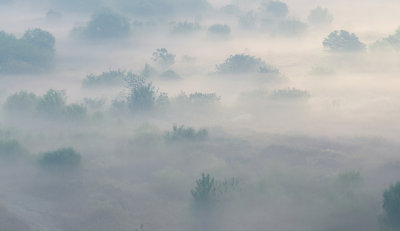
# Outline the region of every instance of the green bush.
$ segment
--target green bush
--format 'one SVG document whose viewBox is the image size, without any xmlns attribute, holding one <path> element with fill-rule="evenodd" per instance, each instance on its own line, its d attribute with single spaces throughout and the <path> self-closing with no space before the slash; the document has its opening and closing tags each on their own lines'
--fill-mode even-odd
<svg viewBox="0 0 400 231">
<path fill-rule="evenodd" d="M 42 154 L 39 160 L 39 162 L 42 166 L 49 167 L 55 166 L 56 167 L 76 167 L 80 165 L 81 159 L 81 155 L 72 148 L 63 148 L 52 151 L 46 152 Z"/>
</svg>

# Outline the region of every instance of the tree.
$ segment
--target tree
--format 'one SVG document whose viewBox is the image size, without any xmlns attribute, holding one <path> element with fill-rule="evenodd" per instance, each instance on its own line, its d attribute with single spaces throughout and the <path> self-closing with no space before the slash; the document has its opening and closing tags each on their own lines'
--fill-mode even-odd
<svg viewBox="0 0 400 231">
<path fill-rule="evenodd" d="M 237 55 L 232 55 L 228 58 L 226 59 L 224 63 L 221 64 L 216 67 L 218 72 L 224 74 L 234 74 L 255 73 L 271 73 L 276 74 L 280 72 L 277 69 L 272 67 L 268 65 L 261 59 L 254 56 L 252 56 L 244 54 L 235 54 Z"/>
<path fill-rule="evenodd" d="M 327 49 L 331 51 L 340 52 L 355 52 L 364 51 L 365 49 L 365 44 L 359 41 L 358 37 L 353 33 L 348 33 L 350 32 L 343 30 L 339 30 L 341 31 L 334 31 L 330 33 L 328 37 L 324 39 L 323 44 L 323 46 Z"/>
<path fill-rule="evenodd" d="M 161 66 L 168 67 L 174 64 L 175 62 L 175 55 L 171 53 L 170 54 L 166 48 L 158 48 L 152 55 L 152 60 Z"/>
<path fill-rule="evenodd" d="M 209 174 L 205 175 L 203 172 L 200 179 L 196 180 L 196 185 L 195 189 L 191 190 L 191 193 L 197 204 L 202 205 L 206 205 L 212 202 L 216 197 L 216 184 L 214 178 L 211 178 Z"/>
<path fill-rule="evenodd" d="M 397 230 L 400 229 L 400 181 L 395 184 L 390 186 L 390 188 L 383 193 L 383 207 L 385 214 L 384 220 L 387 226 L 393 230 Z"/>
<path fill-rule="evenodd" d="M 82 33 L 84 37 L 92 39 L 99 39 L 116 38 L 127 37 L 130 33 L 130 24 L 128 19 L 121 15 L 109 9 L 104 9 L 92 15 L 91 20 L 87 23 L 86 27 L 74 29 L 77 31 Z"/>
<path fill-rule="evenodd" d="M 208 33 L 213 36 L 228 36 L 230 34 L 231 30 L 229 26 L 225 24 L 214 24 L 208 28 Z"/>
<path fill-rule="evenodd" d="M 141 78 L 136 78 L 129 83 L 130 85 L 130 93 L 128 97 L 128 106 L 131 110 L 136 111 L 143 111 L 148 110 L 154 107 L 157 98 L 157 94 L 158 90 L 151 84 L 153 83 L 147 83 Z"/>
<path fill-rule="evenodd" d="M 26 31 L 22 38 L 22 40 L 38 48 L 47 50 L 50 52 L 54 52 L 55 48 L 55 39 L 52 34 L 46 31 L 37 28 L 35 29 Z"/>
<path fill-rule="evenodd" d="M 327 25 L 331 24 L 333 20 L 333 16 L 328 12 L 328 9 L 318 6 L 318 7 L 310 11 L 310 13 L 308 17 L 308 21 L 312 24 L 317 25 Z"/>
<path fill-rule="evenodd" d="M 286 3 L 279 1 L 272 1 L 267 4 L 262 6 L 262 7 L 268 16 L 271 16 L 275 18 L 285 18 L 288 14 L 288 7 Z"/>
</svg>

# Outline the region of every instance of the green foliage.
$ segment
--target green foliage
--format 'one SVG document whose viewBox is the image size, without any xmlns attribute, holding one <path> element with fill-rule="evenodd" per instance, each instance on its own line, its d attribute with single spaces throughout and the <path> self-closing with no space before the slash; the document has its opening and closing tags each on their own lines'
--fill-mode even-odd
<svg viewBox="0 0 400 231">
<path fill-rule="evenodd" d="M 168 141 L 193 141 L 204 140 L 208 135 L 208 131 L 205 129 L 200 129 L 196 131 L 195 129 L 190 127 L 186 127 L 182 125 L 180 126 L 174 125 L 172 129 L 172 131 L 168 131 L 165 136 Z"/>
<path fill-rule="evenodd" d="M 45 167 L 76 167 L 80 165 L 81 159 L 81 155 L 72 148 L 62 148 L 56 150 L 43 153 L 40 158 L 39 161 L 40 164 Z"/>
<path fill-rule="evenodd" d="M 211 178 L 209 174 L 205 175 L 206 174 L 202 173 L 201 178 L 197 180 L 196 179 L 196 184 L 195 188 L 191 191 L 191 193 L 195 201 L 198 205 L 206 205 L 212 203 L 216 198 L 216 189 L 217 191 L 216 184 L 214 178 Z"/>
<path fill-rule="evenodd" d="M 277 69 L 272 67 L 268 65 L 261 59 L 254 56 L 247 55 L 243 54 L 235 54 L 237 55 L 232 55 L 227 59 L 226 59 L 224 63 L 216 66 L 218 72 L 224 74 L 234 74 L 255 73 L 265 73 L 278 74 L 279 72 Z"/>
<path fill-rule="evenodd" d="M 400 181 L 395 184 L 390 186 L 390 188 L 383 193 L 383 208 L 385 212 L 385 216 L 384 219 L 386 223 L 386 225 L 390 227 L 392 230 L 396 230 L 400 229 Z"/>
<path fill-rule="evenodd" d="M 55 38 L 48 32 L 38 29 L 34 29 L 32 30 L 27 30 L 22 38 L 18 39 L 14 36 L 6 33 L 4 31 L 0 31 L 0 72 L 7 73 L 22 73 L 36 71 L 41 71 L 50 67 L 53 61 L 55 53 Z"/>
<path fill-rule="evenodd" d="M 110 9 L 104 9 L 92 15 L 91 19 L 84 28 L 76 28 L 75 30 L 80 33 L 85 37 L 91 39 L 101 39 L 120 38 L 128 36 L 130 33 L 130 25 L 129 20 L 120 14 L 115 12 Z"/>
<path fill-rule="evenodd" d="M 355 52 L 364 51 L 365 49 L 365 44 L 359 41 L 358 37 L 353 33 L 348 33 L 350 32 L 343 30 L 339 30 L 341 31 L 334 31 L 330 33 L 328 37 L 324 39 L 323 44 L 323 46 L 327 49 L 331 51 L 340 52 Z"/>
</svg>

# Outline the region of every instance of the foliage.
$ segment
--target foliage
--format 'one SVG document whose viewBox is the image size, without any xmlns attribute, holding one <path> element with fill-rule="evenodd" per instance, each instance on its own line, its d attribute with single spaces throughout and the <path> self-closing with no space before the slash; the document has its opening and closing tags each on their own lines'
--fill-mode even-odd
<svg viewBox="0 0 400 231">
<path fill-rule="evenodd" d="M 215 25 L 211 25 L 208 29 L 208 33 L 215 36 L 228 36 L 230 34 L 231 30 L 229 26 L 225 24 L 213 24 Z"/>
<path fill-rule="evenodd" d="M 181 34 L 192 34 L 200 30 L 201 28 L 199 23 L 197 22 L 191 23 L 193 22 L 183 21 L 185 22 L 172 23 L 172 27 L 171 31 L 172 33 Z"/>
<path fill-rule="evenodd" d="M 128 107 L 133 111 L 140 111 L 152 109 L 155 105 L 158 95 L 157 97 L 158 90 L 151 84 L 153 83 L 147 83 L 141 78 L 138 78 L 131 80 L 129 84 L 130 90 L 130 94 L 129 94 L 127 102 L 128 102 Z"/>
<path fill-rule="evenodd" d="M 288 14 L 288 7 L 286 3 L 278 1 L 272 1 L 267 4 L 264 4 L 261 6 L 263 11 L 268 15 L 266 16 L 271 16 L 275 18 L 283 18 L 287 16 Z"/>
<path fill-rule="evenodd" d="M 52 151 L 46 152 L 42 154 L 39 160 L 39 163 L 43 166 L 47 167 L 56 166 L 60 167 L 64 166 L 69 167 L 76 167 L 80 165 L 81 159 L 81 155 L 72 148 L 68 147 L 69 148 L 63 148 Z"/>
<path fill-rule="evenodd" d="M 385 216 L 384 219 L 387 223 L 388 226 L 393 229 L 391 230 L 396 230 L 400 229 L 400 181 L 395 184 L 390 186 L 390 188 L 383 193 L 383 205 L 382 205 L 385 212 Z"/>
<path fill-rule="evenodd" d="M 344 30 L 339 30 L 341 31 L 334 31 L 330 33 L 328 37 L 324 39 L 323 44 L 323 46 L 327 49 L 331 51 L 340 52 L 356 52 L 365 50 L 365 44 L 359 41 L 358 37 L 353 33 L 350 34 L 349 32 Z"/>
<path fill-rule="evenodd" d="M 400 28 L 396 30 L 396 31 L 393 35 L 389 35 L 389 36 L 384 38 L 377 41 L 373 44 L 371 45 L 371 49 L 374 51 L 396 51 L 396 52 L 400 51 Z"/>
<path fill-rule="evenodd" d="M 0 31 L 0 72 L 7 73 L 22 73 L 34 71 L 40 71 L 49 68 L 53 61 L 55 54 L 55 39 L 49 32 L 38 29 L 26 30 L 22 38 L 18 39 L 14 36 L 6 33 L 4 31 Z"/>
<path fill-rule="evenodd" d="M 289 19 L 287 20 L 283 20 L 278 23 L 278 33 L 283 35 L 290 36 L 301 34 L 305 32 L 307 28 L 307 24 L 295 19 Z"/>
<path fill-rule="evenodd" d="M 120 38 L 127 37 L 130 33 L 130 25 L 129 20 L 120 14 L 115 12 L 110 9 L 104 9 L 92 15 L 91 19 L 84 28 L 76 28 L 76 31 L 82 33 L 83 36 L 90 39 L 101 39 Z"/>
<path fill-rule="evenodd" d="M 217 65 L 217 71 L 222 74 L 234 74 L 255 73 L 265 73 L 278 74 L 279 72 L 277 69 L 268 65 L 261 59 L 254 56 L 252 56 L 244 54 L 237 54 L 235 55 L 231 55 L 228 59 L 227 58 L 223 64 Z"/>
<path fill-rule="evenodd" d="M 4 105 L 4 109 L 8 112 L 16 113 L 20 113 L 22 112 L 25 116 L 26 114 L 27 113 L 32 112 L 35 110 L 38 100 L 37 96 L 33 93 L 30 93 L 25 91 L 21 91 L 19 92 L 11 95 L 7 98 L 5 103 Z"/>
<path fill-rule="evenodd" d="M 191 191 L 191 193 L 196 203 L 200 205 L 206 205 L 213 202 L 216 198 L 216 189 L 217 191 L 216 184 L 214 178 L 211 178 L 209 174 L 205 175 L 203 172 L 200 179 L 196 180 L 196 184 L 195 188 Z"/>
<path fill-rule="evenodd" d="M 66 96 L 64 91 L 57 91 L 53 89 L 50 89 L 40 98 L 37 104 L 37 111 L 42 114 L 48 116 L 54 116 L 61 115 L 66 104 Z"/>
<path fill-rule="evenodd" d="M 173 65 L 175 62 L 175 55 L 171 53 L 170 54 L 166 48 L 158 48 L 152 55 L 152 60 L 161 66 L 165 66 L 167 67 Z"/>
<path fill-rule="evenodd" d="M 333 20 L 333 16 L 329 13 L 328 9 L 318 6 L 318 7 L 310 11 L 310 13 L 308 17 L 308 22 L 309 22 L 315 25 L 327 25 L 331 24 Z"/>
<path fill-rule="evenodd" d="M 208 131 L 205 129 L 200 129 L 196 131 L 195 129 L 190 127 L 186 127 L 182 125 L 180 126 L 174 125 L 172 131 L 168 131 L 166 134 L 166 139 L 170 141 L 174 141 L 183 140 L 187 141 L 188 140 L 194 141 L 199 140 L 204 140 L 208 135 Z"/>
<path fill-rule="evenodd" d="M 133 78 L 134 74 L 130 72 L 127 73 L 118 69 L 119 70 L 111 70 L 107 72 L 104 72 L 98 75 L 92 74 L 87 75 L 85 79 L 83 80 L 82 85 L 85 87 L 89 87 L 110 86 L 120 86 L 124 84 L 128 79 Z"/>
</svg>

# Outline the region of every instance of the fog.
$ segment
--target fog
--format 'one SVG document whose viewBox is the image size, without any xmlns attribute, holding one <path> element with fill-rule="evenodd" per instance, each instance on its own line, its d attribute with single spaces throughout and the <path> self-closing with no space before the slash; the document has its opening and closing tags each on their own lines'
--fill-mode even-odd
<svg viewBox="0 0 400 231">
<path fill-rule="evenodd" d="M 399 60 L 400 46 L 400 2 L 392 0 L 356 0 L 352 1 L 304 0 L 269 1 L 265 0 L 115 0 L 62 1 L 58 0 L 0 0 L 0 231 L 147 231 L 228 230 L 329 231 L 338 230 L 393 231 L 400 230 L 400 124 Z"/>
</svg>

